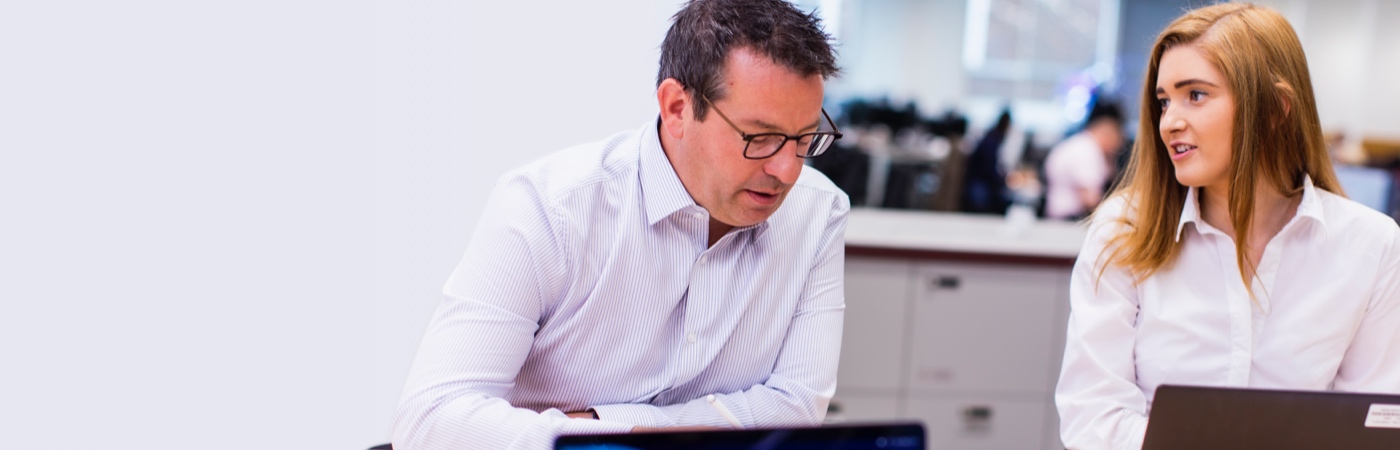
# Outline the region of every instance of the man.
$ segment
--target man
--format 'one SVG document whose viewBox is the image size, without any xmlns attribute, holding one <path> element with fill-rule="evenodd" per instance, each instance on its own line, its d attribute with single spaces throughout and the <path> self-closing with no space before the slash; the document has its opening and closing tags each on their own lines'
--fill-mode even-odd
<svg viewBox="0 0 1400 450">
<path fill-rule="evenodd" d="M 820 424 L 834 390 L 843 316 L 844 224 L 850 201 L 830 181 L 803 165 L 802 157 L 819 155 L 839 135 L 821 107 L 824 80 L 837 71 L 833 51 L 817 20 L 782 0 L 691 0 L 677 15 L 662 45 L 657 95 L 661 116 L 637 130 L 559 152 L 503 176 L 494 191 L 464 257 L 445 286 L 445 298 L 431 322 L 409 376 L 393 428 L 393 443 L 398 449 L 548 448 L 558 434 L 643 431 L 660 427 L 731 427 L 722 410 L 746 428 Z"/>
<path fill-rule="evenodd" d="M 1076 220 L 1087 216 L 1103 198 L 1106 189 L 1116 170 L 1116 158 L 1124 143 L 1123 127 L 1124 119 L 1118 108 L 1110 103 L 1096 103 L 1090 112 L 1083 130 L 1052 148 L 1044 163 L 1047 183 L 1046 206 L 1046 216 L 1053 219 Z"/>
</svg>

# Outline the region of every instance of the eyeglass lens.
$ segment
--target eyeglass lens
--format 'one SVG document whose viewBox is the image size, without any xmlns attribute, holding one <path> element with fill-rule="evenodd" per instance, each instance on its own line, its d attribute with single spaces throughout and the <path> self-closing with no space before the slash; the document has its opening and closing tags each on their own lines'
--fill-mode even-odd
<svg viewBox="0 0 1400 450">
<path fill-rule="evenodd" d="M 762 134 L 754 136 L 749 142 L 745 152 L 746 156 L 750 158 L 765 158 L 776 153 L 785 145 L 788 138 L 780 134 Z M 804 153 L 798 155 L 804 157 L 814 157 L 823 153 L 835 139 L 834 135 L 825 133 L 801 134 L 795 146 Z"/>
</svg>

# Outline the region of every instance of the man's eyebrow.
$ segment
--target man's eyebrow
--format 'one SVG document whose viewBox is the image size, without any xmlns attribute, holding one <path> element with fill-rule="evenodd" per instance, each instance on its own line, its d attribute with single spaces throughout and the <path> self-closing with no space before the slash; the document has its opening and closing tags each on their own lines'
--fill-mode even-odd
<svg viewBox="0 0 1400 450">
<path fill-rule="evenodd" d="M 781 132 L 785 133 L 782 128 L 774 124 L 758 119 L 752 119 L 743 121 L 749 124 L 765 130 L 764 132 Z M 814 129 L 814 130 L 819 128 L 822 121 L 819 117 L 815 122 L 799 130 L 799 134 L 804 130 Z"/>
<path fill-rule="evenodd" d="M 1173 87 L 1178 89 L 1185 86 L 1196 84 L 1201 84 L 1213 87 L 1220 87 L 1213 83 L 1200 79 L 1193 78 L 1179 81 L 1174 83 Z M 1165 89 L 1159 86 L 1156 90 L 1157 94 L 1165 93 Z"/>
</svg>

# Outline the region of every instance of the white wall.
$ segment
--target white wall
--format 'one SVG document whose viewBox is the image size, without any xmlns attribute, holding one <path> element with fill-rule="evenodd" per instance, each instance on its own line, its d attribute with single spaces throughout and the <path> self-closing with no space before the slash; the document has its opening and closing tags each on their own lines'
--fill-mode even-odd
<svg viewBox="0 0 1400 450">
<path fill-rule="evenodd" d="M 1317 97 L 1320 118 L 1325 129 L 1345 132 L 1351 137 L 1368 136 L 1400 139 L 1400 115 L 1395 114 L 1396 104 L 1400 102 L 1400 85 L 1394 83 L 1400 70 L 1400 31 L 1395 26 L 1400 20 L 1400 3 L 1392 0 L 1272 0 L 1274 6 L 1286 15 L 1294 25 L 1305 47 Z"/>
<path fill-rule="evenodd" d="M 626 0 L 607 4 L 553 0 L 528 2 L 314 1 L 191 2 L 140 0 L 133 2 L 10 2 L 0 14 L 0 287 L 0 428 L 7 446 L 36 449 L 127 448 L 184 449 L 357 449 L 384 442 L 405 372 L 447 275 L 463 250 L 494 180 L 504 171 L 557 149 L 639 126 L 654 117 L 656 51 L 677 1 Z"/>
</svg>

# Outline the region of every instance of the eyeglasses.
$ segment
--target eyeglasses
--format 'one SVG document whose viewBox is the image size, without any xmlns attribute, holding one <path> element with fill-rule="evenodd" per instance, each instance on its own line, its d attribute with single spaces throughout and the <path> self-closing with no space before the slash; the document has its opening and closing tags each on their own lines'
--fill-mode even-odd
<svg viewBox="0 0 1400 450">
<path fill-rule="evenodd" d="M 743 154 L 745 158 L 757 160 L 771 157 L 784 147 L 788 140 L 794 140 L 799 151 L 798 156 L 802 158 L 809 158 L 821 155 L 829 148 L 834 141 L 842 137 L 836 126 L 827 113 L 822 109 L 822 115 L 832 131 L 821 131 L 805 133 L 793 136 L 780 133 L 766 133 L 748 134 L 735 125 L 725 114 L 720 111 L 708 97 L 702 94 L 701 98 L 732 128 L 741 135 L 746 144 Z"/>
</svg>

